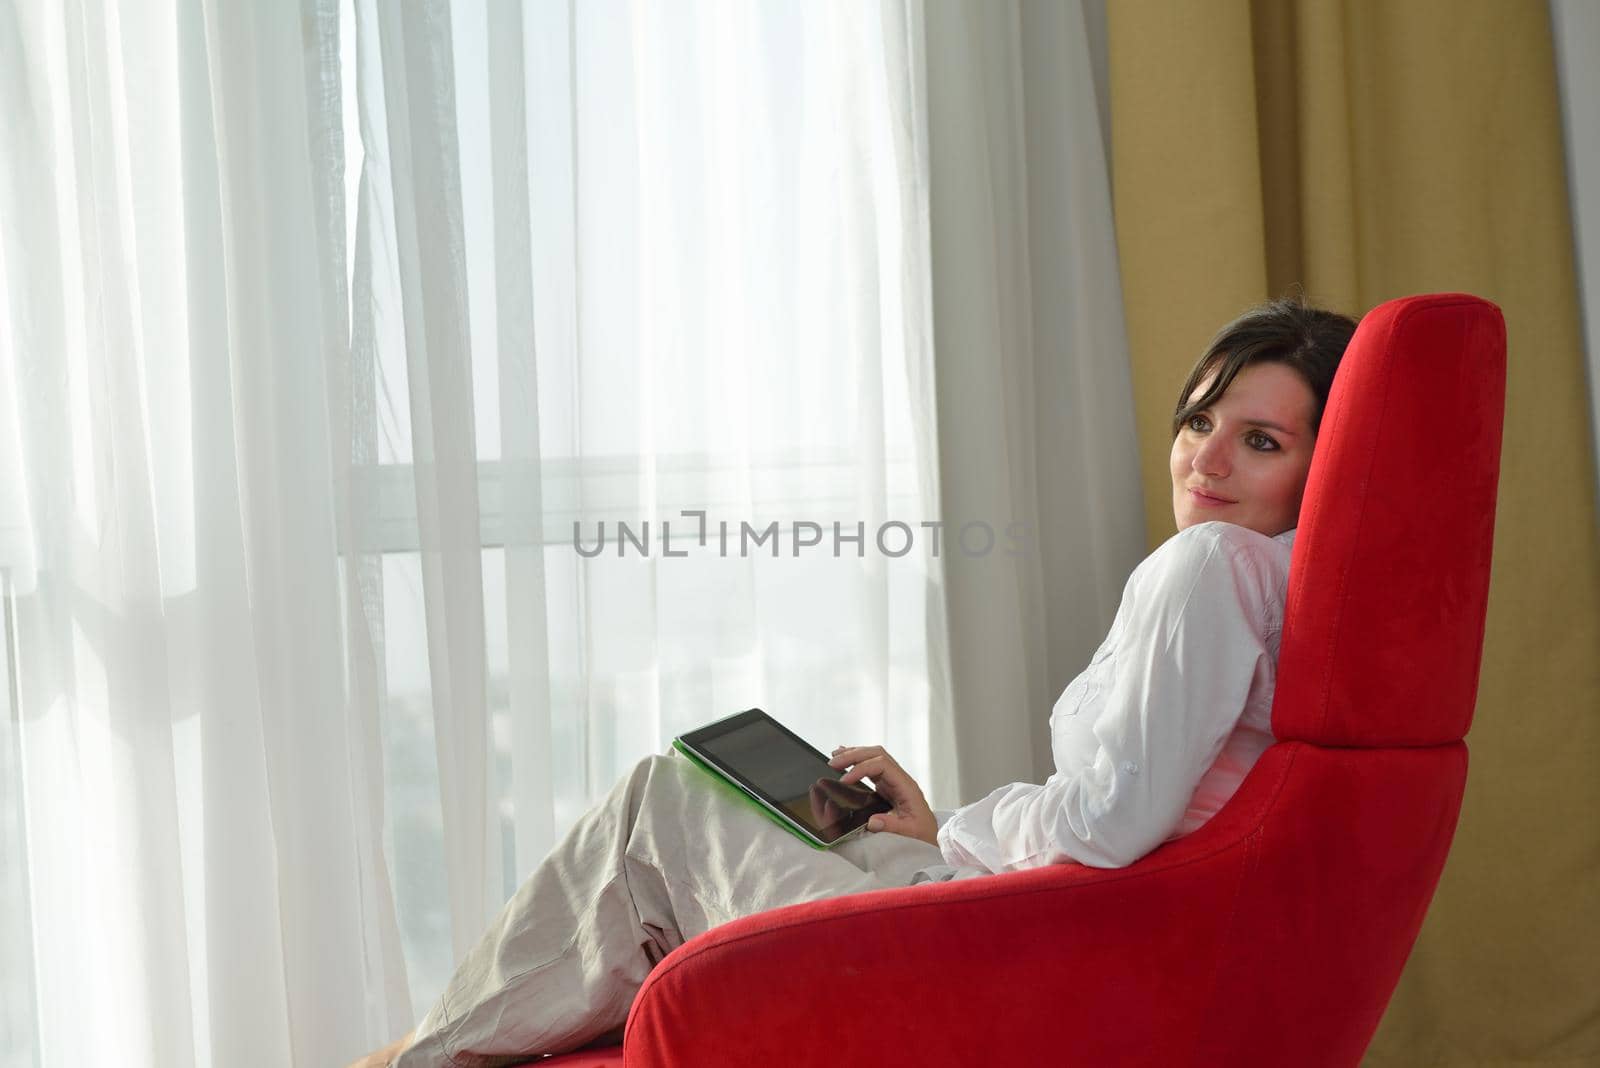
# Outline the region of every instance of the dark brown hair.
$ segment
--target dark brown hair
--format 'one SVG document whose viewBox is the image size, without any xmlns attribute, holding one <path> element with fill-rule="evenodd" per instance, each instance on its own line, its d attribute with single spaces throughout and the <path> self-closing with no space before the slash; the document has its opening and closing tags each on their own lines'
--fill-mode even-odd
<svg viewBox="0 0 1600 1068">
<path fill-rule="evenodd" d="M 1316 435 L 1338 364 L 1356 328 L 1356 321 L 1339 313 L 1311 306 L 1298 297 L 1276 299 L 1252 308 L 1221 329 L 1192 369 L 1178 396 L 1172 426 L 1174 438 L 1193 415 L 1211 406 L 1223 395 L 1243 367 L 1260 362 L 1280 362 L 1290 367 L 1306 382 L 1314 397 L 1310 429 Z M 1204 394 L 1189 402 L 1190 394 L 1214 368 L 1217 374 Z"/>
</svg>

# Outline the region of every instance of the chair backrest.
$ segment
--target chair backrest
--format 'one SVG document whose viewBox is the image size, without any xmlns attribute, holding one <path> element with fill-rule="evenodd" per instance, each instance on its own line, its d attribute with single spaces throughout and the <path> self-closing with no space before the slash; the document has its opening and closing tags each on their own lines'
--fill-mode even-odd
<svg viewBox="0 0 1600 1068">
<path fill-rule="evenodd" d="M 1380 305 L 1364 316 L 1339 368 L 1321 425 L 1294 544 L 1272 724 L 1275 738 L 1331 746 L 1424 746 L 1462 739 L 1470 725 L 1477 691 L 1492 547 L 1505 387 L 1505 325 L 1496 305 L 1461 293 L 1404 298 Z"/>
</svg>

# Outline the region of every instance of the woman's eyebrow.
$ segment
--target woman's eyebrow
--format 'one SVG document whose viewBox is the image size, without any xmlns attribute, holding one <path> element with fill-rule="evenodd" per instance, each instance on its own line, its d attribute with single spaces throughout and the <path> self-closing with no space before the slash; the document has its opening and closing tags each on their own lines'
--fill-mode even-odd
<svg viewBox="0 0 1600 1068">
<path fill-rule="evenodd" d="M 1258 419 L 1245 419 L 1241 421 L 1248 425 L 1267 428 L 1271 429 L 1288 436 L 1298 436 L 1296 431 L 1291 430 L 1286 427 L 1270 421 Z"/>
<path fill-rule="evenodd" d="M 1271 429 L 1287 436 L 1299 436 L 1297 432 L 1272 421 L 1255 418 L 1241 418 L 1239 421 L 1249 426 L 1261 427 Z M 1214 414 L 1212 407 L 1208 406 L 1195 414 Z"/>
</svg>

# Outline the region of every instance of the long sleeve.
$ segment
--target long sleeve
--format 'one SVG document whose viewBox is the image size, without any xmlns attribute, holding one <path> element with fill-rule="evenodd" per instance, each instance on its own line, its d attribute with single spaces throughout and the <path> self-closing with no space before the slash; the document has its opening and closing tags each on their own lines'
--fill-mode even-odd
<svg viewBox="0 0 1600 1068">
<path fill-rule="evenodd" d="M 1065 768 L 1058 746 L 1056 773 L 1042 785 L 1022 783 L 1006 786 L 955 813 L 940 830 L 939 844 L 948 863 L 999 872 L 1070 860 L 1097 867 L 1122 867 L 1135 861 L 1173 835 L 1196 788 L 1236 724 L 1259 675 L 1270 686 L 1276 663 L 1268 642 L 1274 581 L 1250 550 L 1250 539 L 1263 536 L 1219 522 L 1186 529 L 1154 553 L 1131 577 L 1109 645 L 1114 662 L 1102 666 L 1091 736 L 1083 734 L 1085 759 Z"/>
</svg>

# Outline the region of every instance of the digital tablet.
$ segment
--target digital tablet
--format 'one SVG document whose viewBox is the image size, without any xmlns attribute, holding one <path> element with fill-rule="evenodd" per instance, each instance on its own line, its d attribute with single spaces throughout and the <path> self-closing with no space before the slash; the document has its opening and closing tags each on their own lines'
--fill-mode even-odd
<svg viewBox="0 0 1600 1068">
<path fill-rule="evenodd" d="M 674 747 L 713 775 L 729 783 L 761 806 L 766 814 L 815 848 L 829 848 L 860 832 L 873 814 L 890 812 L 893 807 L 865 783 L 841 784 L 842 772 L 829 766 L 827 757 L 759 709 L 750 709 L 674 738 Z"/>
</svg>

